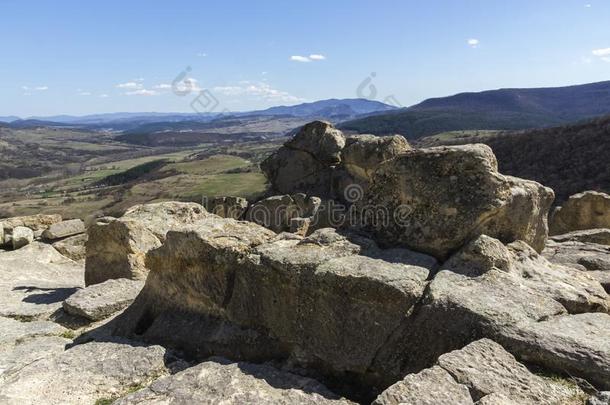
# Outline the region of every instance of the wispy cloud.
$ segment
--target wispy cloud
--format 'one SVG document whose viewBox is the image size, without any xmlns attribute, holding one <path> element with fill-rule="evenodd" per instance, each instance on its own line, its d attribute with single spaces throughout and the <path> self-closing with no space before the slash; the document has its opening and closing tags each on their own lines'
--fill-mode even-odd
<svg viewBox="0 0 610 405">
<path fill-rule="evenodd" d="M 311 54 L 308 56 L 294 55 L 290 57 L 291 62 L 292 61 L 304 63 L 309 63 L 309 62 L 325 60 L 326 58 L 324 55 L 320 54 Z"/>
<path fill-rule="evenodd" d="M 91 96 L 92 93 L 88 91 L 84 91 L 80 89 L 77 90 L 78 94 L 78 95 L 85 96 Z"/>
<path fill-rule="evenodd" d="M 213 88 L 212 91 L 226 96 L 249 96 L 270 101 L 290 103 L 304 101 L 304 99 L 294 96 L 288 92 L 276 89 L 267 83 L 263 82 L 258 82 L 242 81 L 239 85 L 231 86 L 218 86 Z"/>
<path fill-rule="evenodd" d="M 155 89 L 160 90 L 168 90 L 172 88 L 172 85 L 170 84 L 161 83 L 163 84 L 158 84 L 152 87 Z"/>
<path fill-rule="evenodd" d="M 204 52 L 201 52 L 197 53 L 197 56 L 202 57 L 206 57 L 207 55 L 208 54 Z"/>
<path fill-rule="evenodd" d="M 109 95 L 104 93 L 105 94 L 100 94 L 99 97 L 102 98 L 109 98 Z"/>
<path fill-rule="evenodd" d="M 43 86 L 36 86 L 32 87 L 28 86 L 22 86 L 22 90 L 27 91 L 25 92 L 36 91 L 45 91 L 49 89 L 49 87 L 45 85 Z"/>
<path fill-rule="evenodd" d="M 143 85 L 134 81 L 129 81 L 131 82 L 121 83 L 115 86 L 118 88 L 125 89 L 139 89 L 143 88 Z"/>
<path fill-rule="evenodd" d="M 472 48 L 477 48 L 480 43 L 481 42 L 477 39 L 475 38 L 471 38 L 467 40 L 467 44 Z"/>
<path fill-rule="evenodd" d="M 590 8 L 593 6 L 590 4 L 585 4 L 585 8 Z"/>
<path fill-rule="evenodd" d="M 142 89 L 136 89 L 138 90 L 129 91 L 125 93 L 125 95 L 132 96 L 155 96 L 159 94 L 160 93 L 154 90 Z"/>
</svg>

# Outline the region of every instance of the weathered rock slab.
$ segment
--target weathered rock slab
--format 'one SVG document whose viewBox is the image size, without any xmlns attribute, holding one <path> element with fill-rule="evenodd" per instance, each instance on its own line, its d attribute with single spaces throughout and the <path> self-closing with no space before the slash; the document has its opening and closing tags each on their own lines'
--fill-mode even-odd
<svg viewBox="0 0 610 405">
<path fill-rule="evenodd" d="M 69 314 L 86 318 L 92 321 L 98 321 L 104 319 L 125 308 L 132 303 L 144 285 L 144 281 L 139 280 L 121 279 L 112 279 L 101 283 L 92 285 L 76 292 L 63 302 L 63 309 Z"/>
<path fill-rule="evenodd" d="M 478 400 L 490 394 L 500 394 L 517 403 L 526 404 L 552 404 L 567 403 L 572 399 L 583 395 L 582 391 L 575 384 L 571 387 L 534 375 L 501 346 L 489 339 L 483 339 L 472 343 L 461 349 L 447 353 L 439 357 L 437 364 L 446 371 L 459 383 L 467 386 L 474 400 Z"/>
<path fill-rule="evenodd" d="M 561 243 L 562 242 L 573 241 L 585 243 L 592 243 L 610 246 L 610 229 L 606 228 L 599 228 L 597 229 L 592 229 L 573 231 L 565 234 L 555 235 L 550 237 L 553 241 Z"/>
<path fill-rule="evenodd" d="M 165 403 L 192 404 L 270 404 L 296 404 L 352 404 L 352 402 L 341 398 L 315 380 L 280 371 L 269 366 L 244 363 L 230 363 L 222 359 L 215 359 L 215 361 L 208 361 L 180 372 L 174 375 L 162 378 L 153 383 L 147 388 L 127 396 L 116 402 L 116 405 L 158 404 Z"/>
<path fill-rule="evenodd" d="M 35 242 L 27 246 L 15 251 L 0 253 L 0 312 L 0 316 L 16 317 L 30 320 L 34 319 L 46 319 L 57 310 L 61 308 L 62 302 L 83 286 L 84 267 L 60 254 L 50 245 Z"/>
<path fill-rule="evenodd" d="M 5 373 L 0 383 L 0 403 L 8 405 L 23 405 L 43 403 L 53 405 L 67 405 L 94 404 L 97 400 L 117 398 L 127 393 L 130 388 L 146 384 L 155 379 L 168 373 L 164 358 L 166 354 L 165 349 L 159 346 L 136 346 L 124 343 L 101 342 L 93 342 L 75 346 L 63 352 L 44 357 L 11 372 Z"/>
<path fill-rule="evenodd" d="M 542 321 L 519 325 L 511 331 L 506 330 L 500 343 L 518 358 L 524 361 L 535 363 L 560 373 L 566 373 L 583 378 L 605 390 L 610 389 L 610 315 L 599 313 L 581 314 L 557 317 Z"/>
<path fill-rule="evenodd" d="M 474 404 L 471 396 L 467 387 L 456 382 L 449 373 L 440 367 L 435 366 L 431 368 L 423 370 L 420 373 L 407 375 L 404 379 L 394 384 L 377 397 L 372 405 L 392 405 L 407 404 L 430 405 L 446 404 L 465 405 Z"/>
<path fill-rule="evenodd" d="M 84 261 L 86 258 L 86 252 L 85 245 L 87 241 L 87 234 L 84 233 L 79 235 L 73 236 L 56 242 L 51 245 L 58 251 L 58 252 L 67 257 L 77 262 Z"/>
<path fill-rule="evenodd" d="M 42 233 L 42 237 L 47 240 L 51 241 L 83 233 L 86 231 L 84 222 L 78 218 L 70 220 L 59 222 L 51 225 Z"/>
</svg>

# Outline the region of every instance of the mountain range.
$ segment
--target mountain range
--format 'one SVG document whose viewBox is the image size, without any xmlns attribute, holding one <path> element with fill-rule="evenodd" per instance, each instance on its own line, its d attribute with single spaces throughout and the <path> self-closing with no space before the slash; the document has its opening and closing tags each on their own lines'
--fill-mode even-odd
<svg viewBox="0 0 610 405">
<path fill-rule="evenodd" d="M 448 131 L 465 130 L 516 130 L 556 126 L 588 119 L 610 113 L 610 81 L 564 87 L 517 89 L 503 89 L 486 91 L 475 93 L 462 93 L 447 97 L 429 99 L 411 107 L 345 122 L 340 125 L 342 129 L 356 131 L 362 133 L 389 134 L 397 133 L 413 139 Z"/>
</svg>

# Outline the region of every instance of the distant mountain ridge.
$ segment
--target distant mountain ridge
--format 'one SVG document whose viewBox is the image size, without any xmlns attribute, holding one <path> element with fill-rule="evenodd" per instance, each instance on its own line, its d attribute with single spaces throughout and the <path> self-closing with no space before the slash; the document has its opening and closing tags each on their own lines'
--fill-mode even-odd
<svg viewBox="0 0 610 405">
<path fill-rule="evenodd" d="M 475 93 L 462 93 L 447 97 L 431 98 L 411 107 L 383 114 L 378 114 L 342 123 L 342 129 L 381 134 L 400 133 L 411 139 L 415 139 L 443 132 L 461 130 L 514 130 L 546 127 L 566 124 L 597 117 L 610 113 L 610 81 L 564 87 L 517 89 L 503 89 L 486 91 Z"/>
</svg>

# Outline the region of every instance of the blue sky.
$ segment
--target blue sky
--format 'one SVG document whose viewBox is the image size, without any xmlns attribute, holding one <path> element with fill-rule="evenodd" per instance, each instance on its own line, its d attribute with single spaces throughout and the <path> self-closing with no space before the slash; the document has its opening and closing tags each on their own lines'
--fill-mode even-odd
<svg viewBox="0 0 610 405">
<path fill-rule="evenodd" d="M 219 101 L 216 110 L 247 110 L 328 98 L 374 97 L 381 101 L 391 96 L 404 107 L 432 97 L 497 88 L 556 86 L 610 80 L 610 2 L 605 0 L 467 1 L 450 0 L 394 1 L 202 1 L 32 1 L 0 0 L 0 115 L 30 115 L 81 114 L 126 111 L 191 111 L 191 103 L 201 89 Z M 377 93 L 357 91 L 360 84 L 369 77 Z M 188 67 L 187 83 L 173 80 Z"/>
</svg>

